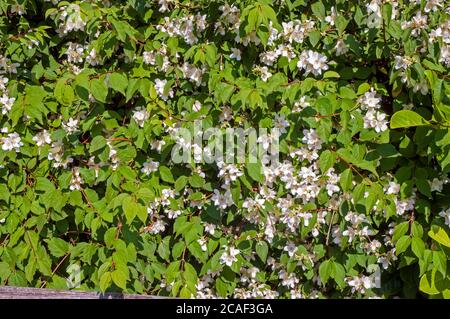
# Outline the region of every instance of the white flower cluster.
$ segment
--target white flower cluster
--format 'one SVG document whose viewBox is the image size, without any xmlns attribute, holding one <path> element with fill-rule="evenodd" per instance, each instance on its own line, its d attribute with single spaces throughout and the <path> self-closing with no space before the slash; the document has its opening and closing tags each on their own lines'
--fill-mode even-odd
<svg viewBox="0 0 450 319">
<path fill-rule="evenodd" d="M 239 255 L 240 251 L 240 250 L 233 247 L 225 247 L 225 250 L 220 257 L 220 262 L 228 266 L 232 266 L 233 263 L 237 261 L 237 256 Z"/>
<path fill-rule="evenodd" d="M 145 175 L 149 175 L 152 173 L 157 171 L 160 163 L 149 160 L 151 161 L 145 162 L 143 164 L 143 168 L 142 166 L 141 172 L 145 174 Z"/>
<path fill-rule="evenodd" d="M 377 133 L 383 132 L 388 129 L 388 122 L 386 119 L 386 114 L 376 110 L 381 107 L 381 98 L 373 88 L 371 88 L 370 91 L 366 92 L 359 100 L 360 105 L 362 110 L 366 110 L 366 114 L 364 116 L 364 128 L 374 128 Z"/>
<path fill-rule="evenodd" d="M 11 151 L 20 152 L 20 147 L 24 145 L 18 133 L 14 132 L 13 133 L 9 133 L 6 137 L 1 137 L 0 141 L 2 145 L 2 149 L 5 151 Z"/>
<path fill-rule="evenodd" d="M 167 82 L 167 80 L 163 79 L 164 80 L 159 79 L 155 79 L 155 89 L 160 98 L 167 102 L 168 98 L 173 98 L 174 93 L 172 89 L 168 89 L 168 90 L 165 89 Z"/>
<path fill-rule="evenodd" d="M 80 175 L 79 169 L 78 167 L 74 167 L 72 170 L 72 177 L 70 183 L 70 187 L 69 185 L 70 190 L 81 190 L 81 185 L 85 183 Z"/>
<path fill-rule="evenodd" d="M 150 116 L 150 113 L 143 107 L 137 107 L 134 111 L 132 116 L 135 121 L 140 127 L 144 127 L 145 122 L 146 123 Z"/>
<path fill-rule="evenodd" d="M 207 27 L 206 15 L 196 14 L 198 15 L 189 15 L 179 18 L 175 18 L 171 19 L 168 17 L 164 17 L 164 24 L 158 25 L 157 29 L 162 31 L 170 36 L 177 36 L 183 39 L 188 44 L 195 44 L 198 42 L 198 38 L 201 34 Z"/>
<path fill-rule="evenodd" d="M 84 31 L 86 24 L 82 17 L 80 5 L 72 3 L 66 6 L 60 7 L 61 15 L 60 13 L 59 19 L 61 22 L 59 25 L 57 30 L 61 37 L 72 31 Z"/>
<path fill-rule="evenodd" d="M 299 57 L 299 62 L 298 60 L 297 66 L 299 69 L 303 69 L 305 71 L 305 75 L 311 73 L 315 76 L 321 75 L 323 71 L 327 71 L 329 67 L 327 63 L 327 57 L 317 52 L 311 50 L 307 50 L 302 52 Z"/>
<path fill-rule="evenodd" d="M 0 104 L 2 112 L 3 115 L 7 114 L 10 112 L 15 101 L 15 97 L 9 97 L 9 92 L 7 86 L 9 79 L 5 77 L 0 76 Z"/>
<path fill-rule="evenodd" d="M 70 156 L 64 159 L 64 144 L 60 141 L 56 141 L 51 144 L 51 147 L 49 152 L 47 156 L 49 161 L 54 161 L 53 166 L 55 168 L 61 168 L 61 167 L 65 169 L 67 168 L 69 164 L 73 162 L 73 158 L 71 157 Z"/>
<path fill-rule="evenodd" d="M 184 78 L 185 78 L 192 82 L 197 86 L 203 85 L 202 84 L 202 78 L 205 71 L 206 71 L 205 67 L 201 68 L 199 68 L 194 65 L 193 65 L 186 62 L 182 65 L 181 70 L 183 73 Z"/>
</svg>

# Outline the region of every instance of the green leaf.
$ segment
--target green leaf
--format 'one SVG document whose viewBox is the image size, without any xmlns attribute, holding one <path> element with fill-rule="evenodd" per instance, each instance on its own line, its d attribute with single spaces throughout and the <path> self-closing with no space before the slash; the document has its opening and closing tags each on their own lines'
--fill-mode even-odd
<svg viewBox="0 0 450 319">
<path fill-rule="evenodd" d="M 409 228 L 409 222 L 406 221 L 401 223 L 396 226 L 395 226 L 392 239 L 394 243 L 395 242 L 398 241 L 399 238 L 406 234 Z"/>
<path fill-rule="evenodd" d="M 55 86 L 54 93 L 55 96 L 58 101 L 59 102 L 64 105 L 71 105 L 75 97 L 74 92 L 71 86 L 66 84 L 66 80 L 62 79 L 61 79 L 59 80 L 58 80 Z"/>
<path fill-rule="evenodd" d="M 102 149 L 106 146 L 106 140 L 103 136 L 99 135 L 93 138 L 90 144 L 89 152 L 92 153 Z"/>
<path fill-rule="evenodd" d="M 70 247 L 69 243 L 68 243 L 63 240 L 55 237 L 49 240 L 46 240 L 51 254 L 56 257 L 60 257 L 65 255 L 65 254 L 69 252 L 69 247 Z"/>
<path fill-rule="evenodd" d="M 345 269 L 340 263 L 334 262 L 333 263 L 334 269 L 332 277 L 334 278 L 336 282 L 341 288 L 345 286 L 345 276 L 346 274 Z"/>
<path fill-rule="evenodd" d="M 137 205 L 133 198 L 130 196 L 128 196 L 123 199 L 122 204 L 123 210 L 125 214 L 126 220 L 127 218 L 127 223 L 130 224 L 132 223 L 137 214 Z"/>
<path fill-rule="evenodd" d="M 56 189 L 53 183 L 48 179 L 44 177 L 38 177 L 36 181 L 35 188 L 36 190 L 46 192 L 54 191 Z"/>
<path fill-rule="evenodd" d="M 345 18 L 343 15 L 340 15 L 336 18 L 335 23 L 335 24 L 339 34 L 342 35 L 345 29 L 350 21 L 350 20 Z"/>
<path fill-rule="evenodd" d="M 444 277 L 446 276 L 447 268 L 447 258 L 444 252 L 442 251 L 433 251 L 433 263 L 435 267 Z"/>
<path fill-rule="evenodd" d="M 332 114 L 333 111 L 333 107 L 330 100 L 326 97 L 320 97 L 317 99 L 316 106 L 317 104 L 317 109 L 321 115 L 328 115 Z"/>
<path fill-rule="evenodd" d="M 323 76 L 324 79 L 331 78 L 340 78 L 340 74 L 334 71 L 326 71 Z"/>
<path fill-rule="evenodd" d="M 322 152 L 319 159 L 319 167 L 322 173 L 326 173 L 331 167 L 333 167 L 336 162 L 336 154 L 333 152 L 329 150 L 326 150 Z"/>
<path fill-rule="evenodd" d="M 435 295 L 440 293 L 440 291 L 436 288 L 435 284 L 436 274 L 436 269 L 434 269 L 430 272 L 428 272 L 424 275 L 422 277 L 419 284 L 419 289 L 424 292 L 430 295 Z"/>
<path fill-rule="evenodd" d="M 352 188 L 353 174 L 351 169 L 349 168 L 348 168 L 341 174 L 340 179 L 340 184 L 343 190 L 346 191 L 350 190 Z"/>
<path fill-rule="evenodd" d="M 333 263 L 331 260 L 327 260 L 323 262 L 322 262 L 319 267 L 319 275 L 322 283 L 325 284 L 331 276 L 333 272 L 333 267 L 334 269 Z"/>
<path fill-rule="evenodd" d="M 176 191 L 179 192 L 184 189 L 188 181 L 188 177 L 184 176 L 180 176 L 176 181 L 174 186 Z"/>
<path fill-rule="evenodd" d="M 218 294 L 222 297 L 226 297 L 228 294 L 228 284 L 221 278 L 223 277 L 218 277 L 215 282 L 215 287 Z"/>
<path fill-rule="evenodd" d="M 100 287 L 101 291 L 105 292 L 110 286 L 112 281 L 111 272 L 104 272 L 100 279 Z"/>
<path fill-rule="evenodd" d="M 418 126 L 427 125 L 430 123 L 427 121 L 421 116 L 415 112 L 408 110 L 402 110 L 397 112 L 392 116 L 390 123 L 390 126 L 392 129 L 410 127 Z"/>
<path fill-rule="evenodd" d="M 440 227 L 434 225 L 430 231 L 428 233 L 429 236 L 436 241 L 441 244 L 447 247 L 450 247 L 450 239 L 447 233 Z"/>
<path fill-rule="evenodd" d="M 254 181 L 262 183 L 264 182 L 264 176 L 262 172 L 262 166 L 260 162 L 259 161 L 256 163 L 248 163 L 246 167 L 247 169 L 248 174 Z"/>
<path fill-rule="evenodd" d="M 159 169 L 160 176 L 163 181 L 170 183 L 174 183 L 175 181 L 172 173 L 168 167 L 164 166 L 160 166 Z"/>
<path fill-rule="evenodd" d="M 315 47 L 318 42 L 320 41 L 321 37 L 321 35 L 319 31 L 311 31 L 309 34 L 309 40 L 312 46 Z"/>
<path fill-rule="evenodd" d="M 398 255 L 402 253 L 407 250 L 408 247 L 410 246 L 411 242 L 412 241 L 410 236 L 405 235 L 405 236 L 400 237 L 396 244 L 396 255 Z"/>
<path fill-rule="evenodd" d="M 124 271 L 123 271 L 119 269 L 115 269 L 111 274 L 112 280 L 119 288 L 126 289 L 126 285 L 127 277 Z"/>
<path fill-rule="evenodd" d="M 431 188 L 429 183 L 427 179 L 423 178 L 416 178 L 416 185 L 419 192 L 430 198 L 431 198 Z"/>
<path fill-rule="evenodd" d="M 126 90 L 128 86 L 128 80 L 125 74 L 119 73 L 111 73 L 109 77 L 109 83 L 112 89 L 121 93 L 125 96 L 126 96 Z"/>
<path fill-rule="evenodd" d="M 420 259 L 422 258 L 425 249 L 425 245 L 421 238 L 415 237 L 413 237 L 412 240 L 411 244 L 411 248 L 414 254 Z"/>
<path fill-rule="evenodd" d="M 93 96 L 97 101 L 101 102 L 106 103 L 106 98 L 108 94 L 108 88 L 105 84 L 103 80 L 99 79 L 93 79 L 91 80 L 90 81 L 90 91 Z"/>
<path fill-rule="evenodd" d="M 159 245 L 157 250 L 160 257 L 167 261 L 169 260 L 170 254 L 170 250 L 169 245 L 170 237 L 166 237 Z"/>
<path fill-rule="evenodd" d="M 266 242 L 264 241 L 258 241 L 256 244 L 256 252 L 260 259 L 264 262 L 266 262 L 268 253 L 268 246 Z"/>
<path fill-rule="evenodd" d="M 313 12 L 316 17 L 322 19 L 320 20 L 324 20 L 325 16 L 325 8 L 322 2 L 320 1 L 318 1 L 311 5 L 312 12 Z"/>
<path fill-rule="evenodd" d="M 193 175 L 189 177 L 189 182 L 192 187 L 196 188 L 200 188 L 204 186 L 205 182 L 205 181 L 201 176 L 197 174 L 193 174 Z"/>
</svg>

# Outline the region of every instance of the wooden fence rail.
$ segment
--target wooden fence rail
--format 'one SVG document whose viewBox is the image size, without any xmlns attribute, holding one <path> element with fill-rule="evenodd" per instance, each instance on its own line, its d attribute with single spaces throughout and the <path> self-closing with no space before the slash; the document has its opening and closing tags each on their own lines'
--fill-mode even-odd
<svg viewBox="0 0 450 319">
<path fill-rule="evenodd" d="M 34 288 L 6 286 L 0 286 L 0 299 L 161 299 L 165 297 L 143 295 L 114 293 L 108 293 L 88 292 L 71 290 L 71 291 Z"/>
</svg>

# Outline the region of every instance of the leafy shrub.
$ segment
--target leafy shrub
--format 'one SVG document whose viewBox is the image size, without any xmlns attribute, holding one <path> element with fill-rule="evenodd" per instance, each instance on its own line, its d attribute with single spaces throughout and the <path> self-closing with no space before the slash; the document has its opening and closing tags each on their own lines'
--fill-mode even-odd
<svg viewBox="0 0 450 319">
<path fill-rule="evenodd" d="M 449 297 L 450 201 L 450 91 L 448 67 L 450 62 L 450 7 L 443 1 L 362 1 L 242 0 L 226 2 L 162 0 L 99 1 L 1 0 L 0 5 L 0 105 L 2 109 L 0 189 L 0 279 L 2 284 L 66 289 L 105 290 L 189 297 L 247 297 L 288 298 L 424 296 Z M 266 160 L 233 164 L 220 162 L 208 163 L 192 158 L 186 163 L 173 162 L 173 148 L 183 146 L 196 154 L 204 145 L 174 138 L 181 129 L 193 130 L 195 122 L 205 128 L 277 128 L 281 134 L 279 141 L 280 160 L 278 165 L 266 165 Z M 272 144 L 261 135 L 258 139 L 266 150 Z"/>
</svg>

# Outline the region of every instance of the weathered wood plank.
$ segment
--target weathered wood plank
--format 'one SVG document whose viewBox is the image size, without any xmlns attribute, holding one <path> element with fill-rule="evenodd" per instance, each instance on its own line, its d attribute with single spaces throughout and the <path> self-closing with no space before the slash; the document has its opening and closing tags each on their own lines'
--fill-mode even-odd
<svg viewBox="0 0 450 319">
<path fill-rule="evenodd" d="M 71 290 L 70 291 L 47 289 L 6 286 L 0 286 L 0 299 L 161 299 L 165 297 L 143 295 L 114 293 L 108 293 L 88 292 Z"/>
</svg>

